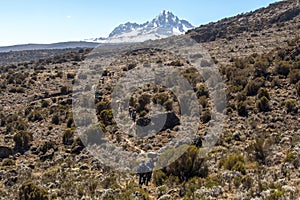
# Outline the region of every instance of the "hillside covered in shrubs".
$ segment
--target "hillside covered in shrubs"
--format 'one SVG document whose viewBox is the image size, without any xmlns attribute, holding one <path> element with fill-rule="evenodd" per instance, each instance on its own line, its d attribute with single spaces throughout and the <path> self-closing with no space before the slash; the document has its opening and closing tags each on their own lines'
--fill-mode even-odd
<svg viewBox="0 0 300 200">
<path fill-rule="evenodd" d="M 226 117 L 223 130 L 216 144 L 206 156 L 202 156 L 204 151 L 202 143 L 207 127 L 214 123 L 211 95 L 203 78 L 189 62 L 179 56 L 157 49 L 142 49 L 125 54 L 109 66 L 103 73 L 95 92 L 95 108 L 100 127 L 104 132 L 104 136 L 118 146 L 132 152 L 150 152 L 158 150 L 175 137 L 181 119 L 180 104 L 176 95 L 165 87 L 152 84 L 146 84 L 136 90 L 130 99 L 129 105 L 136 111 L 136 119 L 128 122 L 129 126 L 135 123 L 143 126 L 149 124 L 149 115 L 153 106 L 159 104 L 164 108 L 167 114 L 166 124 L 155 136 L 144 138 L 135 138 L 138 133 L 121 131 L 114 118 L 111 99 L 114 87 L 119 79 L 140 65 L 147 63 L 156 63 L 163 67 L 175 67 L 193 88 L 201 111 L 199 118 L 197 137 L 182 156 L 168 166 L 153 172 L 152 180 L 148 187 L 139 188 L 136 174 L 122 172 L 112 169 L 91 155 L 77 134 L 72 111 L 73 83 L 87 77 L 75 75 L 92 49 L 74 49 L 70 52 L 61 52 L 51 57 L 11 63 L 9 58 L 0 68 L 0 199 L 38 200 L 42 199 L 234 199 L 297 199 L 300 195 L 300 124 L 300 40 L 298 28 L 300 24 L 299 6 L 293 1 L 283 1 L 258 10 L 196 28 L 185 35 L 194 39 L 207 49 L 216 64 L 225 84 L 227 103 L 225 111 Z M 88 141 L 95 141 L 95 130 L 89 129 L 86 134 Z M 30 55 L 43 53 L 39 51 L 29 53 Z M 15 54 L 11 51 L 10 55 L 20 56 L 20 52 Z M 123 108 L 126 116 L 128 108 Z"/>
</svg>

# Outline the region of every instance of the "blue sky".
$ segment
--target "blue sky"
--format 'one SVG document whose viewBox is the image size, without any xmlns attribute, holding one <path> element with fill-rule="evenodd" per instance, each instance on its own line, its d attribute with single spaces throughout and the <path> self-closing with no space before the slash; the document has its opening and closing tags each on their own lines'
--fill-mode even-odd
<svg viewBox="0 0 300 200">
<path fill-rule="evenodd" d="M 213 1 L 203 0 L 112 0 L 108 1 L 100 0 L 0 0 L 0 21 L 1 29 L 0 46 L 30 43 L 47 43 L 67 41 L 75 41 L 97 37 L 105 37 L 117 26 L 122 23 L 131 22 L 143 23 L 154 18 L 163 10 L 169 10 L 179 17 L 190 21 L 193 25 L 198 26 L 230 16 L 264 7 L 277 0 L 253 0 L 249 1 L 235 0 L 211 0 Z"/>
</svg>

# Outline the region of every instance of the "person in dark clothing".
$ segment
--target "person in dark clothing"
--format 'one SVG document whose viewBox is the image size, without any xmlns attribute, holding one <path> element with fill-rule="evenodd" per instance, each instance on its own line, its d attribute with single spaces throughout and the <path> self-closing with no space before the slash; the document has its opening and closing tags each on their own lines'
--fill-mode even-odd
<svg viewBox="0 0 300 200">
<path fill-rule="evenodd" d="M 137 110 L 133 110 L 132 115 L 132 119 L 135 123 L 136 119 L 136 114 L 137 116 L 136 111 Z"/>
<path fill-rule="evenodd" d="M 153 160 L 149 160 L 151 161 L 147 162 L 146 166 L 149 170 L 146 174 L 147 178 L 147 182 L 146 186 L 148 186 L 148 183 L 151 181 L 153 168 L 154 168 L 154 161 Z"/>
<path fill-rule="evenodd" d="M 140 165 L 139 165 L 137 169 L 137 173 L 139 177 L 139 187 L 143 187 L 142 186 L 144 183 L 147 187 L 148 184 L 147 173 L 149 170 L 145 163 L 145 161 L 143 160 Z"/>
<path fill-rule="evenodd" d="M 129 107 L 128 113 L 130 118 L 132 118 L 132 111 L 133 111 L 131 107 Z"/>
</svg>

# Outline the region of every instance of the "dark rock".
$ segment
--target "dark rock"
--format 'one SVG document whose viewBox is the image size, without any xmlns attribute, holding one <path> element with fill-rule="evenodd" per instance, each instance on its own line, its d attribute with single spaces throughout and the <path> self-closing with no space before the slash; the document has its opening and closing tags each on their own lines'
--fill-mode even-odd
<svg viewBox="0 0 300 200">
<path fill-rule="evenodd" d="M 179 119 L 174 112 L 169 112 L 168 111 L 167 116 L 166 122 L 162 130 L 163 131 L 167 129 L 173 129 L 175 126 L 180 125 L 180 121 Z"/>
</svg>

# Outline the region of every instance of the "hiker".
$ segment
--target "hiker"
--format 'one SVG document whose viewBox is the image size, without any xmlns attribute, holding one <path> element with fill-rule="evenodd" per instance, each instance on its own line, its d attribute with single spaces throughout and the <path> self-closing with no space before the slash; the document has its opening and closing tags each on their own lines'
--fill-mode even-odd
<svg viewBox="0 0 300 200">
<path fill-rule="evenodd" d="M 154 168 L 154 162 L 151 158 L 151 160 L 147 162 L 146 166 L 149 170 L 146 175 L 147 177 L 147 185 L 145 186 L 148 186 L 148 183 L 151 181 L 153 168 Z"/>
<path fill-rule="evenodd" d="M 148 184 L 147 173 L 149 170 L 146 165 L 144 160 L 143 159 L 140 165 L 139 165 L 137 169 L 137 173 L 139 177 L 139 187 L 143 187 L 142 186 L 144 183 L 147 187 Z"/>
<path fill-rule="evenodd" d="M 133 111 L 131 107 L 130 106 L 128 112 L 130 119 L 132 116 L 132 111 Z"/>
<path fill-rule="evenodd" d="M 104 78 L 102 78 L 100 79 L 102 84 L 104 84 L 105 83 Z"/>
<path fill-rule="evenodd" d="M 136 119 L 136 110 L 133 110 L 132 115 L 132 119 L 135 123 Z"/>
</svg>

